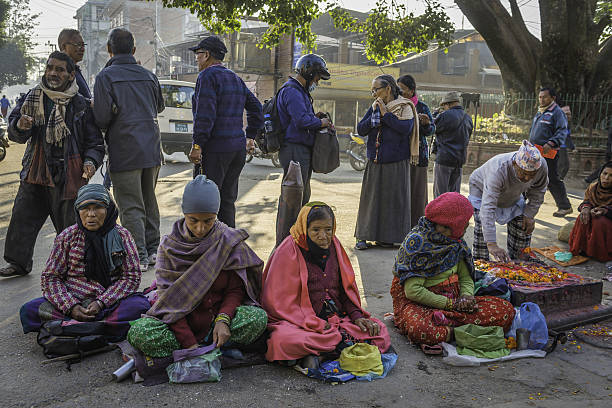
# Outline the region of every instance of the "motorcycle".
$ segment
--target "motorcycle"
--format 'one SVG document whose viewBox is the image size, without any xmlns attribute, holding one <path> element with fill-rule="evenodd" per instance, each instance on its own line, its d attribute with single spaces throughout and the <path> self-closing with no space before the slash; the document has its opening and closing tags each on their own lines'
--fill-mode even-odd
<svg viewBox="0 0 612 408">
<path fill-rule="evenodd" d="M 7 128 L 6 123 L 3 118 L 0 117 L 0 161 L 2 161 L 6 156 L 6 149 L 9 147 L 9 143 L 7 137 Z"/>
<path fill-rule="evenodd" d="M 349 144 L 349 148 L 346 152 L 349 157 L 349 162 L 352 168 L 358 171 L 362 171 L 365 169 L 367 161 L 367 150 L 366 145 L 367 141 L 367 137 L 363 138 L 357 135 L 350 133 L 351 140 Z"/>
<path fill-rule="evenodd" d="M 251 151 L 247 151 L 245 160 L 248 164 L 255 157 L 262 159 L 271 159 L 272 163 L 276 168 L 280 168 L 281 164 L 278 156 L 278 152 L 274 153 L 263 153 L 255 142 L 255 148 Z"/>
</svg>

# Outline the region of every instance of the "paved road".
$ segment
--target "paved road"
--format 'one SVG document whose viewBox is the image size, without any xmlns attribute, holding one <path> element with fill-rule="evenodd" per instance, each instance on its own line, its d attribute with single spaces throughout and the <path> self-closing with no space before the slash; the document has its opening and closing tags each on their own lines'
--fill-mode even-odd
<svg viewBox="0 0 612 408">
<path fill-rule="evenodd" d="M 388 320 L 393 343 L 400 356 L 397 365 L 388 378 L 370 383 L 355 382 L 334 386 L 309 379 L 290 369 L 274 365 L 225 370 L 220 384 L 140 386 L 126 382 L 119 384 L 111 382 L 111 374 L 121 363 L 118 351 L 93 357 L 73 366 L 70 372 L 61 364 L 40 366 L 44 358 L 33 334 L 22 335 L 17 309 L 26 301 L 40 295 L 39 278 L 55 234 L 49 221 L 39 236 L 35 253 L 34 270 L 29 276 L 0 280 L 0 407 L 139 407 L 162 406 L 189 407 L 209 406 L 264 407 L 338 406 L 347 407 L 455 407 L 490 406 L 505 407 L 528 406 L 548 407 L 569 406 L 609 407 L 612 402 L 612 356 L 609 351 L 582 344 L 569 344 L 544 359 L 521 360 L 488 367 L 458 368 L 445 365 L 440 358 L 425 356 L 394 331 Z M 360 252 L 351 250 L 362 175 L 344 164 L 330 175 L 314 175 L 312 199 L 325 201 L 335 207 L 338 221 L 338 237 L 345 245 L 357 273 L 363 299 L 372 315 L 381 318 L 393 309 L 389 292 L 394 250 L 376 249 Z M 241 180 L 237 222 L 250 233 L 249 243 L 262 258 L 266 260 L 274 244 L 274 227 L 281 172 L 268 161 L 254 159 L 244 170 Z M 183 155 L 173 155 L 163 168 L 157 189 L 162 217 L 162 233 L 168 233 L 171 225 L 180 215 L 180 199 L 185 182 L 190 179 L 190 169 Z M 0 163 L 0 253 L 2 253 L 13 200 L 18 184 L 18 175 L 23 146 L 11 145 L 6 160 Z M 541 246 L 556 242 L 556 231 L 564 221 L 551 217 L 554 207 L 546 203 L 538 216 L 534 245 Z M 603 275 L 603 264 L 592 262 L 572 271 L 599 278 Z M 143 277 L 143 287 L 151 282 L 154 273 L 150 269 Z M 580 200 L 579 194 L 572 194 L 571 201 L 575 207 Z M 607 281 L 603 288 L 608 294 L 612 289 Z M 500 231 L 499 240 L 505 242 L 505 236 Z M 471 229 L 465 236 L 471 242 Z M 545 202 L 553 202 L 548 194 Z"/>
</svg>

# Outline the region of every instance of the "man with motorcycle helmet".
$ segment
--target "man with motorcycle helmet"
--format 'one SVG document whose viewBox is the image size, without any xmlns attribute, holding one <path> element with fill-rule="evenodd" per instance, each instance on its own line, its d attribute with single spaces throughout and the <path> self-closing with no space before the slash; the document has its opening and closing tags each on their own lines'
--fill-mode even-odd
<svg viewBox="0 0 612 408">
<path fill-rule="evenodd" d="M 311 195 L 310 182 L 312 172 L 311 161 L 315 135 L 319 129 L 326 128 L 331 125 L 331 121 L 326 114 L 320 112 L 316 114 L 313 109 L 313 101 L 311 94 L 316 88 L 321 80 L 330 80 L 330 75 L 325 61 L 321 56 L 314 54 L 307 54 L 300 57 L 296 63 L 294 70 L 297 75 L 289 78 L 277 94 L 277 108 L 281 127 L 285 132 L 279 152 L 279 158 L 285 174 L 287 173 L 290 162 L 294 161 L 300 164 L 304 188 L 303 193 L 302 205 L 308 203 Z"/>
</svg>

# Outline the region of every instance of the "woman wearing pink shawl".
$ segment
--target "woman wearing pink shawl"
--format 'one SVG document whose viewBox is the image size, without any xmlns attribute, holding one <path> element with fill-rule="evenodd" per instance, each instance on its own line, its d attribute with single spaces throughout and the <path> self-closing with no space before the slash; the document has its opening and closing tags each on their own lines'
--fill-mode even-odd
<svg viewBox="0 0 612 408">
<path fill-rule="evenodd" d="M 270 361 L 282 361 L 292 364 L 295 360 L 302 359 L 301 366 L 307 368 L 316 368 L 320 361 L 328 357 L 335 357 L 342 348 L 353 343 L 366 342 L 377 346 L 383 353 L 390 347 L 390 338 L 385 325 L 362 309 L 359 294 L 351 264 L 340 242 L 335 236 L 335 221 L 333 212 L 327 204 L 314 202 L 308 204 L 301 209 L 296 222 L 290 230 L 291 234 L 279 245 L 271 256 L 265 268 L 263 278 L 262 305 L 268 314 L 268 328 L 270 335 L 266 357 Z"/>
</svg>

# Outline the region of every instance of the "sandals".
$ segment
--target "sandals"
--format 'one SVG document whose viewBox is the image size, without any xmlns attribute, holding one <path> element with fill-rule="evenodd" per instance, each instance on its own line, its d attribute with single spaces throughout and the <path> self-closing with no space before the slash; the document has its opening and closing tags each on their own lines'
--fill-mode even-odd
<svg viewBox="0 0 612 408">
<path fill-rule="evenodd" d="M 420 347 L 424 354 L 431 355 L 441 355 L 443 354 L 443 350 L 442 346 L 438 344 L 434 345 L 420 344 Z"/>
<path fill-rule="evenodd" d="M 22 270 L 22 269 L 17 266 L 10 264 L 4 268 L 0 268 L 0 277 L 7 277 L 24 276 L 28 274 L 29 273 Z"/>
</svg>

